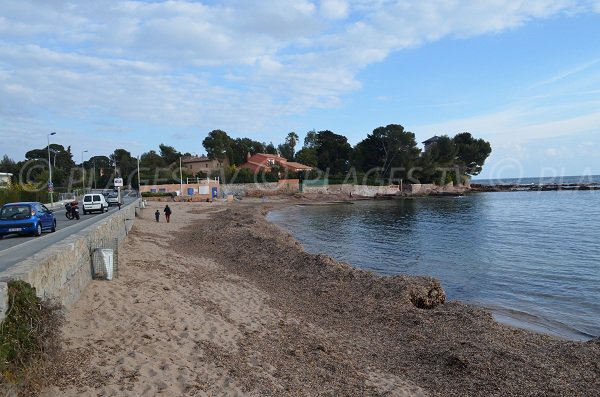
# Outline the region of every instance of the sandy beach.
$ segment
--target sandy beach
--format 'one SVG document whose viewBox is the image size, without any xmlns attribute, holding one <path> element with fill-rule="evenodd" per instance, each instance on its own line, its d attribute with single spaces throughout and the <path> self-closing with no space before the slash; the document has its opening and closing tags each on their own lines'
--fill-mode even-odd
<svg viewBox="0 0 600 397">
<path fill-rule="evenodd" d="M 51 385 L 42 396 L 364 396 L 486 396 L 493 395 L 596 396 L 600 387 L 600 341 L 572 342 L 509 327 L 494 322 L 489 313 L 476 307 L 446 300 L 438 281 L 421 277 L 379 277 L 322 255 L 307 254 L 295 239 L 263 218 L 267 211 L 303 199 L 244 200 L 232 203 L 168 203 L 173 210 L 170 223 L 154 221 L 154 210 L 163 208 L 165 203 L 149 202 L 119 251 L 119 277 L 109 281 L 93 281 L 66 316 L 63 328 L 63 353 L 47 375 Z"/>
</svg>

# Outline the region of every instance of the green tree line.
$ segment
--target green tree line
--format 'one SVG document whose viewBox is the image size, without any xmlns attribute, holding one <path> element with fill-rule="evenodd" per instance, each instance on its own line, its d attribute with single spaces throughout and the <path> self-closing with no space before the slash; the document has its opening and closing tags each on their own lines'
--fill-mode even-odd
<svg viewBox="0 0 600 397">
<path fill-rule="evenodd" d="M 376 128 L 354 147 L 350 145 L 346 137 L 328 130 L 307 132 L 302 147 L 296 152 L 299 136 L 294 132 L 288 133 L 283 144 L 278 145 L 277 150 L 272 143 L 268 145 L 246 138 L 233 139 L 223 130 L 212 130 L 202 142 L 209 158 L 223 161 L 229 165 L 224 174 L 226 180 L 235 177 L 242 182 L 256 180 L 257 177 L 237 168 L 246 161 L 247 154 L 266 153 L 279 154 L 286 159 L 314 167 L 314 171 L 298 177 L 312 179 L 326 175 L 330 181 L 348 181 L 349 177 L 355 180 L 373 184 L 388 183 L 396 183 L 400 180 L 411 182 L 446 184 L 446 183 L 461 183 L 472 176 L 479 174 L 492 149 L 488 141 L 474 138 L 469 132 L 460 133 L 452 137 L 444 135 L 438 137 L 424 150 L 418 148 L 414 133 L 405 130 L 403 126 L 396 124 L 392 124 Z M 276 179 L 281 173 L 276 167 L 271 174 L 264 179 L 271 180 Z"/>
<path fill-rule="evenodd" d="M 313 179 L 325 177 L 331 182 L 345 182 L 350 177 L 358 181 L 371 184 L 386 183 L 396 183 L 401 180 L 425 183 L 438 183 L 461 182 L 466 178 L 479 174 L 492 149 L 488 141 L 474 138 L 468 131 L 452 136 L 442 135 L 424 150 L 418 148 L 414 133 L 397 124 L 376 128 L 354 147 L 350 145 L 346 137 L 328 130 L 318 131 L 308 131 L 301 147 L 297 132 L 289 132 L 278 146 L 248 138 L 232 138 L 223 130 L 214 130 L 208 133 L 202 143 L 209 159 L 218 159 L 225 165 L 223 169 L 210 175 L 200 173 L 193 175 L 178 167 L 180 158 L 191 156 L 190 153 L 182 153 L 172 146 L 160 144 L 157 150 L 150 150 L 139 157 L 140 180 L 141 184 L 179 183 L 180 171 L 184 179 L 188 177 L 221 177 L 224 182 L 274 181 L 282 177 L 298 177 L 302 179 Z M 15 162 L 5 154 L 0 162 L 0 172 L 13 173 L 13 184 L 27 185 L 33 190 L 45 190 L 49 178 L 48 151 L 52 168 L 52 181 L 57 192 L 83 188 L 110 188 L 115 177 L 121 177 L 134 188 L 138 187 L 138 159 L 125 149 L 120 148 L 109 154 L 93 156 L 80 163 L 76 163 L 70 146 L 53 143 L 48 147 L 33 149 L 27 152 L 23 161 Z M 247 155 L 258 153 L 278 154 L 289 161 L 293 161 L 314 167 L 313 171 L 299 175 L 282 175 L 282 170 L 275 166 L 271 173 L 259 177 L 239 167 L 247 161 Z"/>
</svg>

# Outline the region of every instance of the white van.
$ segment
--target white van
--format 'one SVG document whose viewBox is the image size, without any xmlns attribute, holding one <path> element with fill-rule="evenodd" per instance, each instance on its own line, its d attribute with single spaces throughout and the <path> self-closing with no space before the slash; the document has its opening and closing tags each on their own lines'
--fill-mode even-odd
<svg viewBox="0 0 600 397">
<path fill-rule="evenodd" d="M 83 198 L 83 213 L 84 215 L 90 212 L 94 211 L 98 211 L 102 213 L 108 211 L 109 206 L 103 194 L 97 193 L 92 194 L 85 194 Z"/>
</svg>

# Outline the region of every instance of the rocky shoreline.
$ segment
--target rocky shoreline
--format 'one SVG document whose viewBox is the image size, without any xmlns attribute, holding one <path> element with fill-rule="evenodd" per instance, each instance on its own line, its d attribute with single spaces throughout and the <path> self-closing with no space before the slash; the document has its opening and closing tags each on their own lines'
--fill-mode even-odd
<svg viewBox="0 0 600 397">
<path fill-rule="evenodd" d="M 293 237 L 265 219 L 267 211 L 307 200 L 299 200 L 244 201 L 236 203 L 172 203 L 174 214 L 170 224 L 154 223 L 150 208 L 137 220 L 123 251 L 121 278 L 108 282 L 93 282 L 66 321 L 64 361 L 57 363 L 53 390 L 46 395 L 153 395 L 159 391 L 171 395 L 333 396 L 494 395 L 595 396 L 600 388 L 600 340 L 575 343 L 498 324 L 486 310 L 456 302 L 448 302 L 438 281 L 424 277 L 380 277 L 324 256 L 307 253 Z"/>
</svg>

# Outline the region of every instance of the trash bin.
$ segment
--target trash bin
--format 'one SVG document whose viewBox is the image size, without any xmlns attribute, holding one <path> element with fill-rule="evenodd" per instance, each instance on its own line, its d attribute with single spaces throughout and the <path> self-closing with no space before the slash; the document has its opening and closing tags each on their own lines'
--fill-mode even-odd
<svg viewBox="0 0 600 397">
<path fill-rule="evenodd" d="M 105 248 L 98 248 L 93 251 L 93 279 L 99 279 L 112 280 L 113 276 L 114 258 L 114 253 L 113 249 Z"/>
</svg>

